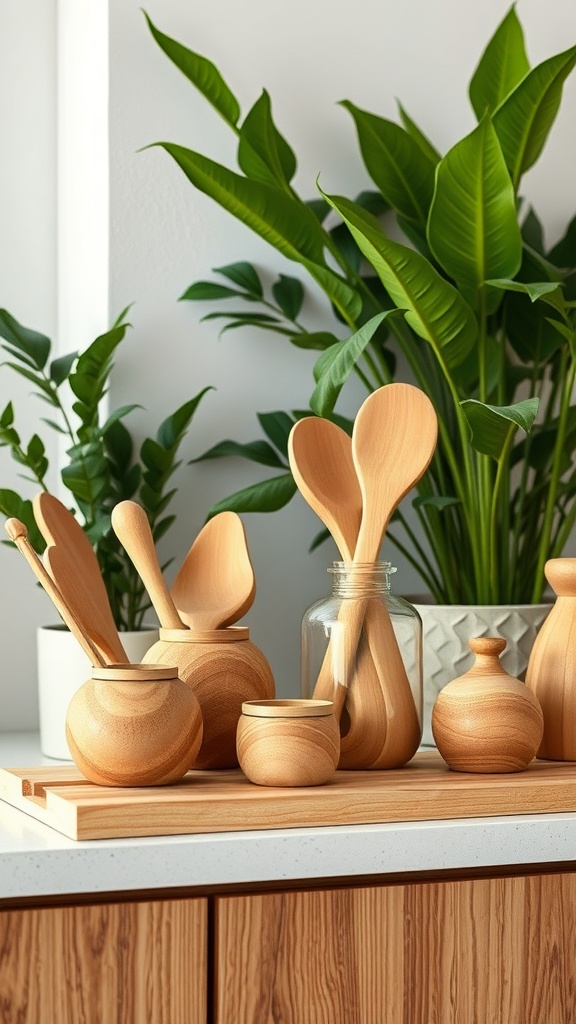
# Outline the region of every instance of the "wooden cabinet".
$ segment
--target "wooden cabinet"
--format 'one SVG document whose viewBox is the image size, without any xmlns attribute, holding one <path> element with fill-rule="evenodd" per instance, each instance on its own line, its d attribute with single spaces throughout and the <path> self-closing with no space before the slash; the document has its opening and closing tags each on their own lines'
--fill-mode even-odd
<svg viewBox="0 0 576 1024">
<path fill-rule="evenodd" d="M 12 910 L 0 910 L 0 1021 L 4 1024 L 205 1024 L 207 1011 L 207 902 L 203 898 Z"/>
<path fill-rule="evenodd" d="M 444 1024 L 573 1024 L 576 1020 L 576 875 L 551 874 L 533 876 L 451 881 L 363 888 L 218 898 L 216 908 L 216 1024 Z"/>
<path fill-rule="evenodd" d="M 400 882 L 352 887 L 345 885 L 318 890 L 230 894 L 93 905 L 0 910 L 0 1024 L 576 1024 L 576 873 L 552 872 L 527 875 Z"/>
</svg>

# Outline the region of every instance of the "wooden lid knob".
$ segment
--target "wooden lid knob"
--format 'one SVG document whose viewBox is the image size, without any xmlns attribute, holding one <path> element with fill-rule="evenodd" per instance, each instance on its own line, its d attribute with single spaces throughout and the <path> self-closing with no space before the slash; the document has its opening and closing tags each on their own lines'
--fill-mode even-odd
<svg viewBox="0 0 576 1024">
<path fill-rule="evenodd" d="M 480 655 L 498 657 L 504 650 L 506 646 L 506 640 L 501 637 L 479 637 L 477 638 L 471 638 L 468 642 L 471 649 L 476 655 Z"/>
<path fill-rule="evenodd" d="M 547 561 L 545 565 L 545 574 L 546 578 L 558 596 L 576 596 L 576 558 L 555 558 Z"/>
</svg>

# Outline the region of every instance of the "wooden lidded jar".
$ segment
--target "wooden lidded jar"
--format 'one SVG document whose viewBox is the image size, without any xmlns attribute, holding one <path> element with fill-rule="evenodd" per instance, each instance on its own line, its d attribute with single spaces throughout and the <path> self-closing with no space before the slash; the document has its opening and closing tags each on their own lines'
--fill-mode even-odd
<svg viewBox="0 0 576 1024">
<path fill-rule="evenodd" d="M 200 705 L 204 726 L 202 743 L 190 767 L 197 769 L 221 769 L 237 767 L 236 732 L 244 701 L 273 698 L 275 693 L 274 679 L 269 663 L 260 649 L 250 641 L 248 627 L 231 626 L 221 629 L 204 631 L 160 629 L 160 639 L 145 655 L 144 661 L 177 666 L 179 675 L 192 689 Z"/>
<path fill-rule="evenodd" d="M 576 558 L 557 558 L 548 560 L 545 566 L 545 576 L 558 598 L 536 637 L 530 657 L 526 674 L 526 684 L 535 694 L 542 708 L 544 719 L 544 729 L 542 741 L 538 751 L 538 757 L 554 760 L 576 761 Z"/>
<path fill-rule="evenodd" d="M 251 700 L 243 703 L 237 731 L 237 743 L 240 766 L 249 780 L 257 785 L 277 787 L 298 787 L 324 784 L 335 774 L 340 754 L 340 737 L 339 726 L 333 713 L 333 701 L 315 699 Z"/>
<path fill-rule="evenodd" d="M 200 747 L 202 736 L 202 717 L 198 701 L 191 689 L 179 678 L 176 667 L 153 664 L 124 664 L 94 668 L 91 678 L 76 691 L 69 705 L 66 721 L 66 735 L 71 755 L 78 768 L 93 783 L 109 786 L 156 786 L 175 782 L 186 774 Z"/>
<path fill-rule="evenodd" d="M 458 771 L 480 773 L 510 773 L 524 770 L 536 754 L 543 733 L 543 715 L 538 701 L 531 690 L 523 683 L 506 673 L 500 661 L 500 655 L 506 647 L 506 641 L 501 637 L 483 637 L 471 639 L 468 644 L 476 656 L 475 662 L 468 672 L 447 684 L 439 693 L 432 712 L 432 732 L 440 753 L 451 769 Z"/>
</svg>

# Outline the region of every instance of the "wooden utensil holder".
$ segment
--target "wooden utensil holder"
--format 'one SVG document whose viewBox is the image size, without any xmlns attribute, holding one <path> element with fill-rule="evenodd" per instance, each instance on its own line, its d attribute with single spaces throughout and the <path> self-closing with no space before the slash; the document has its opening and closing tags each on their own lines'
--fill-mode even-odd
<svg viewBox="0 0 576 1024">
<path fill-rule="evenodd" d="M 160 639 L 147 653 L 143 661 L 177 666 L 179 675 L 191 688 L 198 700 L 202 713 L 204 727 L 202 743 L 190 767 L 198 769 L 237 768 L 236 731 L 244 700 L 273 699 L 275 691 L 274 678 L 269 664 L 263 653 L 249 638 L 249 628 L 234 626 L 222 629 L 203 631 L 160 629 Z"/>
<path fill-rule="evenodd" d="M 73 760 L 88 780 L 99 785 L 124 787 L 165 785 L 177 781 L 186 774 L 200 747 L 202 736 L 202 718 L 199 703 L 192 690 L 179 678 L 176 667 L 154 664 L 108 666 L 94 669 L 92 676 L 76 692 L 69 705 L 66 721 L 66 737 Z"/>
</svg>

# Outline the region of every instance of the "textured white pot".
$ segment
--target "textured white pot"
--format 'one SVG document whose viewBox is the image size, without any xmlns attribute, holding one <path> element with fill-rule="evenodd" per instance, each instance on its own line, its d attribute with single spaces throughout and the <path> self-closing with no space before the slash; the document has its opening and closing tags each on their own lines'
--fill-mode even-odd
<svg viewBox="0 0 576 1024">
<path fill-rule="evenodd" d="M 439 691 L 450 681 L 466 672 L 473 662 L 474 656 L 468 645 L 468 639 L 475 637 L 500 635 L 509 642 L 501 660 L 506 671 L 517 678 L 523 678 L 534 641 L 538 631 L 552 607 L 551 603 L 513 606 L 483 605 L 476 606 L 440 605 L 420 603 L 422 599 L 411 597 L 411 601 L 422 619 L 423 631 L 423 673 L 424 687 L 423 744 L 434 745 L 431 724 L 432 709 Z"/>
<path fill-rule="evenodd" d="M 45 756 L 63 760 L 71 760 L 65 732 L 65 723 L 68 706 L 75 692 L 91 675 L 91 665 L 75 638 L 64 626 L 48 626 L 37 629 L 37 657 L 39 700 L 40 740 L 41 751 Z M 146 652 L 159 638 L 158 628 L 146 628 L 141 631 L 122 633 L 121 639 L 131 662 L 140 662 Z"/>
</svg>

